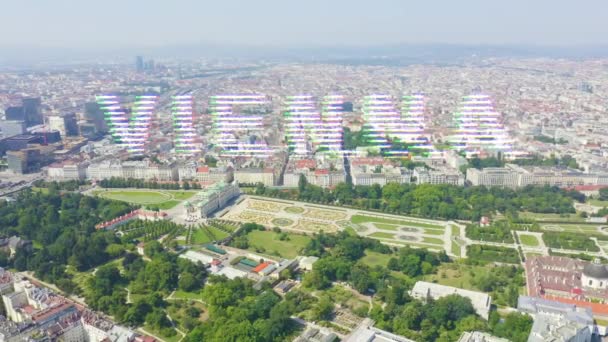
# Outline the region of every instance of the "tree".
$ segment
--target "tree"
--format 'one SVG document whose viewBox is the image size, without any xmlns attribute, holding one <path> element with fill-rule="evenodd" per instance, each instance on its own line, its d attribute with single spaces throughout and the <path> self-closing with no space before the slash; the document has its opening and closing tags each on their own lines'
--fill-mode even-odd
<svg viewBox="0 0 608 342">
<path fill-rule="evenodd" d="M 196 290 L 198 288 L 200 288 L 200 284 L 197 280 L 191 273 L 186 272 L 181 274 L 179 278 L 178 285 L 179 289 L 188 292 Z"/>
<path fill-rule="evenodd" d="M 145 316 L 145 323 L 157 329 L 159 329 L 170 326 L 170 323 L 165 313 L 162 309 L 156 308 L 155 308 Z"/>
<path fill-rule="evenodd" d="M 327 296 L 323 296 L 315 306 L 313 307 L 312 314 L 313 319 L 318 320 L 329 320 L 334 308 L 334 304 Z"/>
<path fill-rule="evenodd" d="M 608 188 L 603 188 L 599 190 L 599 199 L 602 200 L 608 200 Z"/>
<path fill-rule="evenodd" d="M 305 192 L 307 184 L 307 180 L 304 174 L 300 174 L 299 180 L 298 183 L 298 189 L 300 193 L 301 194 Z"/>
<path fill-rule="evenodd" d="M 144 247 L 144 254 L 149 257 L 151 258 L 155 255 L 163 251 L 164 250 L 161 244 L 157 241 L 151 241 L 147 243 L 146 243 Z"/>
</svg>

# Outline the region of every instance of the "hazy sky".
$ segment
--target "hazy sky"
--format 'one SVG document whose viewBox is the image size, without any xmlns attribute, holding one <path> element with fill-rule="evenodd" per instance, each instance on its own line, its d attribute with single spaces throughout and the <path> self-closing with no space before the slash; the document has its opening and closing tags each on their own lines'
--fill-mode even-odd
<svg viewBox="0 0 608 342">
<path fill-rule="evenodd" d="M 555 45 L 588 44 L 608 44 L 608 0 L 420 0 L 416 1 L 402 0 L 281 0 L 216 0 L 0 0 L 0 45 L 72 46 L 76 43 L 83 47 L 102 46 L 158 46 L 171 44 L 220 43 L 263 45 L 330 45 L 334 44 L 357 45 L 407 43 L 524 44 Z"/>
</svg>

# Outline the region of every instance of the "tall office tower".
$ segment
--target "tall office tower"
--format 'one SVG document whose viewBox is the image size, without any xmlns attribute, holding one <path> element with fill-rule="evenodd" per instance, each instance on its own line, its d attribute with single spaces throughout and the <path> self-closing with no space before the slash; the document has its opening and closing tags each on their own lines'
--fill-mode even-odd
<svg viewBox="0 0 608 342">
<path fill-rule="evenodd" d="M 5 138 L 23 134 L 26 132 L 26 126 L 24 121 L 16 120 L 2 120 L 0 123 L 0 129 L 2 132 L 2 136 Z"/>
<path fill-rule="evenodd" d="M 77 136 L 79 133 L 79 131 L 75 113 L 64 113 L 66 114 L 49 116 L 48 119 L 48 123 L 50 130 L 54 130 L 59 131 L 62 137 L 73 136 Z"/>
<path fill-rule="evenodd" d="M 12 107 L 8 107 L 5 111 L 5 114 L 6 120 L 10 120 L 23 121 L 25 122 L 25 116 L 24 111 L 22 106 L 10 106 Z"/>
<path fill-rule="evenodd" d="M 209 108 L 212 118 L 212 133 L 217 146 L 221 149 L 220 155 L 231 156 L 267 157 L 272 153 L 264 138 L 269 132 L 265 132 L 264 122 L 265 116 L 261 107 L 268 105 L 269 101 L 265 95 L 253 94 L 247 94 L 245 95 L 218 95 L 210 97 Z"/>
<path fill-rule="evenodd" d="M 78 119 L 77 121 L 76 113 L 72 112 L 70 113 L 65 113 L 62 115 L 64 123 L 65 131 L 65 136 L 78 136 L 79 134 Z"/>
<path fill-rule="evenodd" d="M 144 66 L 144 70 L 149 71 L 155 71 L 155 63 L 153 59 L 151 59 L 146 62 L 145 62 Z"/>
<path fill-rule="evenodd" d="M 28 127 L 43 124 L 43 117 L 41 107 L 41 98 L 26 98 L 22 100 L 23 106 L 24 115 L 26 124 Z"/>
<path fill-rule="evenodd" d="M 143 72 L 144 70 L 144 60 L 142 56 L 136 56 L 135 61 L 135 68 L 137 72 Z"/>
<path fill-rule="evenodd" d="M 503 119 L 501 114 L 495 111 L 494 106 L 489 96 L 479 94 L 475 95 L 464 96 L 460 107 L 458 111 L 454 113 L 454 119 L 458 127 L 454 135 L 450 137 L 449 141 L 459 150 L 463 150 L 467 152 L 473 152 L 481 150 L 502 151 L 510 151 L 512 148 L 512 141 L 503 125 Z"/>
<path fill-rule="evenodd" d="M 99 103 L 95 102 L 85 102 L 84 118 L 89 124 L 93 124 L 95 128 L 97 134 L 104 134 L 108 132 L 108 126 L 104 116 L 104 112 L 101 107 Z"/>
<path fill-rule="evenodd" d="M 197 135 L 194 128 L 193 111 L 193 102 L 192 95 L 177 95 L 172 97 L 172 116 L 175 135 L 174 140 L 175 152 L 186 155 L 191 155 L 200 152 L 199 144 L 197 141 Z"/>
<path fill-rule="evenodd" d="M 118 96 L 110 95 L 97 96 L 98 103 L 103 111 L 109 126 L 109 130 L 115 142 L 126 148 L 128 152 L 138 155 L 145 153 L 145 146 L 148 139 L 152 115 L 157 99 L 157 95 L 146 95 L 136 96 L 131 111 L 131 115 L 128 115 L 126 110 L 122 108 L 121 103 Z"/>
</svg>

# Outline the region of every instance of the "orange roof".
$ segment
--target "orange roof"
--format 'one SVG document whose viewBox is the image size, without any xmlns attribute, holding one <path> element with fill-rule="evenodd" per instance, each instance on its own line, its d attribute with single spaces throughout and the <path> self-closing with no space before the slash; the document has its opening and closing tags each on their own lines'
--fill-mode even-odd
<svg viewBox="0 0 608 342">
<path fill-rule="evenodd" d="M 319 169 L 315 171 L 315 175 L 322 175 L 329 174 L 329 170 L 327 169 Z"/>
<path fill-rule="evenodd" d="M 271 264 L 272 263 L 266 262 L 264 262 L 260 264 L 253 269 L 252 268 L 252 272 L 256 273 L 260 272 Z"/>
<path fill-rule="evenodd" d="M 198 167 L 197 169 L 197 173 L 208 173 L 209 171 L 209 167 L 207 166 L 201 166 L 203 167 Z"/>
<path fill-rule="evenodd" d="M 315 160 L 311 159 L 304 159 L 302 160 L 298 160 L 295 162 L 295 166 L 297 169 L 306 168 L 312 168 L 316 167 L 316 163 Z"/>
<path fill-rule="evenodd" d="M 380 165 L 389 164 L 390 162 L 381 157 L 362 157 L 358 158 L 354 158 L 351 163 L 355 166 L 362 165 L 371 165 L 375 166 L 376 165 Z"/>
<path fill-rule="evenodd" d="M 566 298 L 546 295 L 542 298 L 554 300 L 560 302 L 568 304 L 574 304 L 579 307 L 591 308 L 594 315 L 608 316 L 608 304 L 595 303 Z"/>
</svg>

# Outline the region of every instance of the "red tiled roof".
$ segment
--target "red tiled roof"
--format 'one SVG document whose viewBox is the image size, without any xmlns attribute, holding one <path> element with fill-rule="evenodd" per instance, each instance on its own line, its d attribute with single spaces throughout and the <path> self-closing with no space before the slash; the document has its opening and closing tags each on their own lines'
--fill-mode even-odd
<svg viewBox="0 0 608 342">
<path fill-rule="evenodd" d="M 264 269 L 270 265 L 270 263 L 268 262 L 264 262 L 260 264 L 259 265 L 252 269 L 252 272 L 256 273 L 260 272 Z"/>
<path fill-rule="evenodd" d="M 591 308 L 594 315 L 599 315 L 608 316 L 608 304 L 596 303 L 571 299 L 561 297 L 551 296 L 546 295 L 542 298 L 554 300 L 560 302 L 568 304 L 574 304 L 578 307 L 582 307 Z"/>
<path fill-rule="evenodd" d="M 207 173 L 209 172 L 209 168 L 208 166 L 204 166 L 202 167 L 198 167 L 196 171 L 198 173 Z"/>
<path fill-rule="evenodd" d="M 315 160 L 311 159 L 301 159 L 303 160 L 298 160 L 295 162 L 295 166 L 297 169 L 306 168 L 312 168 L 316 167 L 316 163 Z"/>
<path fill-rule="evenodd" d="M 372 165 L 372 166 L 388 164 L 390 162 L 381 157 L 369 157 L 367 158 L 356 158 L 352 160 L 352 165 L 358 166 L 359 165 Z"/>
<path fill-rule="evenodd" d="M 59 312 L 66 310 L 71 307 L 73 306 L 73 304 L 68 302 L 65 302 L 65 303 L 50 309 L 46 311 L 39 312 L 39 313 L 32 316 L 32 320 L 35 321 L 43 321 L 47 318 Z"/>
</svg>

